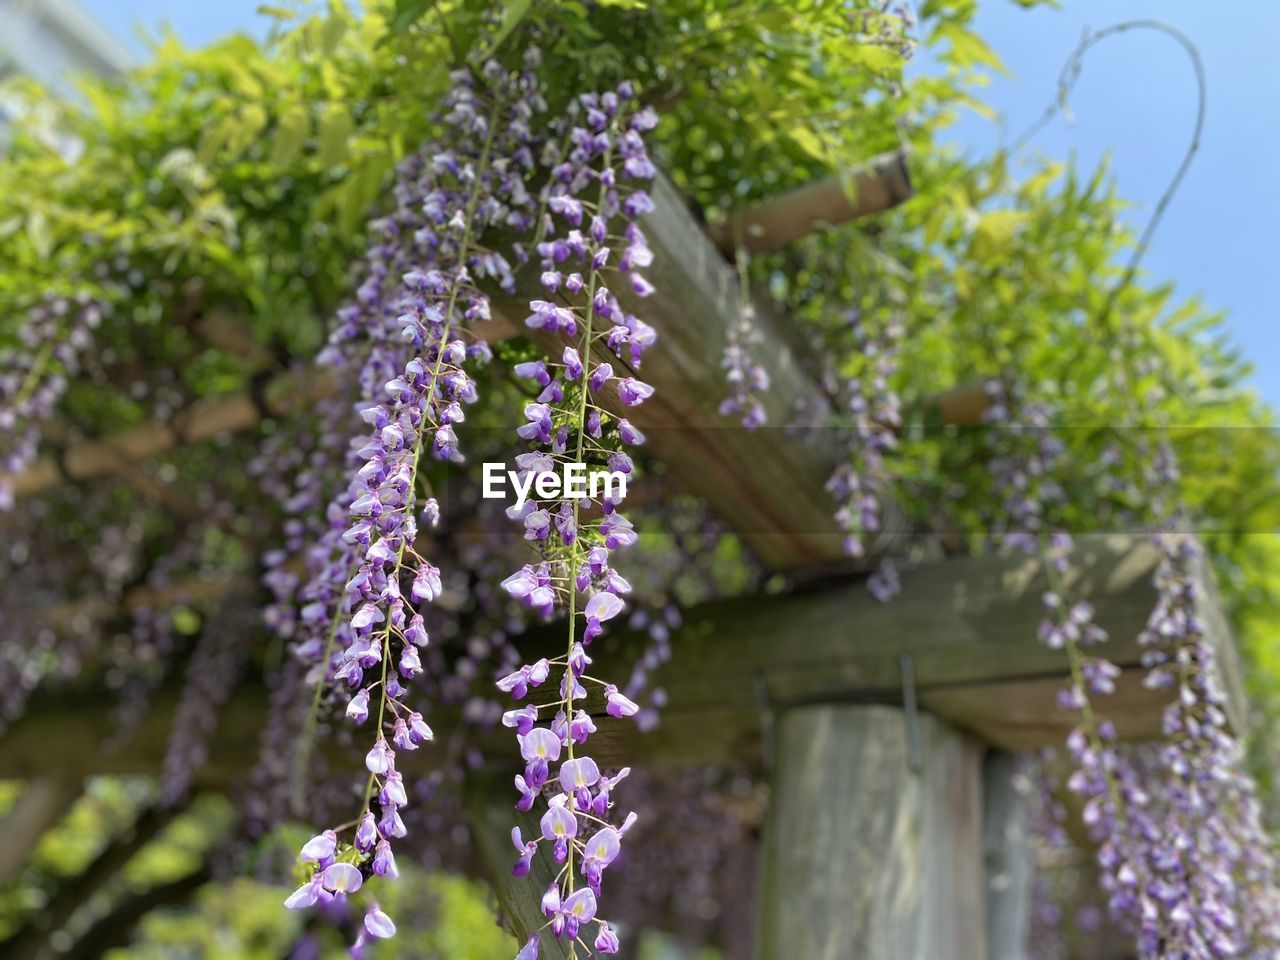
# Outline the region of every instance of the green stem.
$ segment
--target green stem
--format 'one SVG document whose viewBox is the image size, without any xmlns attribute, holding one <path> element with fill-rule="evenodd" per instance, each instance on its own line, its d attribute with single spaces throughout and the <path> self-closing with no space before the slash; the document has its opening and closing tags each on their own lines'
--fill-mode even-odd
<svg viewBox="0 0 1280 960">
<path fill-rule="evenodd" d="M 52 341 L 46 341 L 42 346 L 19 390 L 15 396 L 14 409 L 21 408 L 30 398 L 50 358 L 52 350 Z"/>
<path fill-rule="evenodd" d="M 319 709 L 325 687 L 325 677 L 321 676 L 316 684 L 309 710 L 301 735 L 301 742 L 299 751 L 295 758 L 291 798 L 291 805 L 295 815 L 299 815 L 302 810 L 304 799 L 303 795 L 304 781 L 308 771 L 318 719 Z M 327 674 L 336 641 L 336 633 L 341 617 L 340 603 L 333 613 L 324 652 L 321 661 Z"/>
<path fill-rule="evenodd" d="M 575 535 L 569 551 L 568 588 L 568 638 L 566 651 L 565 690 L 564 702 L 566 724 L 573 724 L 574 680 L 569 662 L 576 640 L 577 595 L 576 574 L 581 556 L 580 500 L 575 499 L 573 506 L 573 527 Z M 589 276 L 584 324 L 579 350 L 583 366 L 578 407 L 575 421 L 577 432 L 574 463 L 582 463 L 586 437 L 585 423 L 589 398 L 588 381 L 594 317 L 594 295 L 599 282 L 599 271 L 593 267 Z M 574 847 L 570 842 L 566 858 L 567 890 L 570 895 L 574 892 L 575 880 L 573 869 Z M 567 762 L 574 760 L 574 740 L 570 735 L 566 744 Z M 569 802 L 570 810 L 576 813 L 576 797 L 570 793 Z M 570 944 L 569 960 L 576 959 L 576 944 Z M 607 151 L 604 158 L 604 168 L 608 169 L 611 159 L 611 151 Z M 599 205 L 603 207 L 606 191 L 601 185 Z"/>
</svg>

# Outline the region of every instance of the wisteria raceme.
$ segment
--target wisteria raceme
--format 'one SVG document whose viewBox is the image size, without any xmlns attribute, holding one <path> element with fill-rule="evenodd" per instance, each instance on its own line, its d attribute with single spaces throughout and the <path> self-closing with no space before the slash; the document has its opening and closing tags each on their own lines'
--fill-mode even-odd
<svg viewBox="0 0 1280 960">
<path fill-rule="evenodd" d="M 485 65 L 482 85 L 466 71 L 456 71 L 442 118 L 450 132 L 448 144 L 424 150 L 402 168 L 397 213 L 373 227 L 384 239 L 372 252 L 355 303 L 344 310 L 320 362 L 346 370 L 357 364 L 360 392 L 373 403 L 360 412 L 370 432 L 355 450 L 359 462 L 347 487 L 328 507 L 331 528 L 311 553 L 315 571 L 302 593 L 301 621 L 315 625 L 300 636 L 295 652 L 317 663 L 325 681 L 329 670 L 352 691 L 344 713 L 357 726 L 374 720 L 363 800 L 355 820 L 319 835 L 303 848 L 302 860 L 313 865 L 310 878 L 287 901 L 293 908 L 344 897 L 358 889 L 366 874 L 396 875 L 391 841 L 406 835 L 401 809 L 409 803 L 403 776 L 396 768 L 397 752 L 414 750 L 434 735 L 420 713 L 406 702 L 406 691 L 422 670 L 421 651 L 429 641 L 421 606 L 435 601 L 445 585 L 440 569 L 420 552 L 419 521 L 433 522 L 439 508 L 425 492 L 424 460 L 461 461 L 458 427 L 479 395 L 465 364 L 488 361 L 489 351 L 474 329 L 490 317 L 489 298 L 476 284 L 487 279 L 508 290 L 515 281 L 509 260 L 479 242 L 488 227 L 502 227 L 520 233 L 532 225 L 534 201 L 524 183 L 534 169 L 532 118 L 544 108 L 536 81 L 537 51 L 529 49 L 522 72 L 510 75 L 494 61 Z M 394 928 L 380 923 L 360 936 L 386 936 Z"/>
<path fill-rule="evenodd" d="M 0 601 L 5 611 L 6 630 L 0 638 L 0 733 L 20 718 L 37 686 L 51 674 L 63 673 L 71 675 L 78 671 L 82 652 L 96 633 L 96 624 L 86 620 L 74 620 L 60 631 L 48 624 L 48 608 L 66 599 L 60 591 L 71 578 L 56 565 L 31 563 L 31 557 L 45 547 L 39 536 L 42 517 L 38 506 L 33 510 L 3 514 L 0 521 Z M 64 551 L 53 551 L 48 556 L 60 562 L 68 561 Z M 104 531 L 109 537 L 113 530 Z"/>
<path fill-rule="evenodd" d="M 899 318 L 893 317 L 877 332 L 869 332 L 859 310 L 854 309 L 847 314 L 848 332 L 866 370 L 848 377 L 840 389 L 849 413 L 848 458 L 839 465 L 827 482 L 826 488 L 839 504 L 835 514 L 837 526 L 845 533 L 844 548 L 852 557 L 863 557 L 867 551 L 867 539 L 880 530 L 886 454 L 895 449 L 901 424 L 900 399 L 889 381 L 897 367 L 897 356 L 905 329 Z M 888 560 L 883 560 L 868 582 L 868 589 L 880 602 L 886 602 L 900 591 L 897 568 Z"/>
<path fill-rule="evenodd" d="M 1039 630 L 1040 643 L 1065 653 L 1071 678 L 1057 696 L 1061 709 L 1077 713 L 1081 721 L 1068 736 L 1066 747 L 1075 765 L 1067 786 L 1085 801 L 1084 821 L 1099 844 L 1098 860 L 1104 885 L 1111 893 L 1111 908 L 1118 916 L 1128 913 L 1141 880 L 1134 870 L 1125 797 L 1115 771 L 1119 764 L 1114 726 L 1096 713 L 1094 699 L 1114 692 L 1114 680 L 1120 671 L 1106 658 L 1085 655 L 1086 648 L 1105 642 L 1108 636 L 1093 620 L 1093 608 L 1083 600 L 1071 601 L 1063 585 L 1074 540 L 1056 521 L 1067 497 L 1056 479 L 1065 463 L 1066 449 L 1052 428 L 1052 415 L 1048 406 L 1028 401 L 1020 384 L 993 380 L 985 384 L 989 404 L 983 420 L 993 428 L 985 435 L 990 453 L 988 465 L 1000 503 L 993 531 L 997 546 L 1037 555 L 1050 585 L 1042 597 L 1044 613 Z"/>
<path fill-rule="evenodd" d="M 1107 952 L 1105 940 L 1111 929 L 1106 923 L 1105 891 L 1099 888 L 1096 874 L 1087 857 L 1082 858 L 1067 829 L 1069 814 L 1061 794 L 1063 786 L 1059 773 L 1062 763 L 1054 749 L 1043 749 L 1035 755 L 1022 757 L 1014 776 L 1014 787 L 1027 807 L 1027 831 L 1033 849 L 1033 885 L 1031 913 L 1025 954 L 1038 960 L 1066 960 L 1070 957 L 1100 956 Z"/>
<path fill-rule="evenodd" d="M 670 548 L 662 549 L 650 542 L 645 562 L 634 566 L 628 580 L 633 586 L 628 628 L 646 638 L 621 692 L 640 707 L 634 721 L 644 732 L 658 728 L 667 697 L 664 687 L 655 684 L 654 673 L 671 660 L 673 635 L 682 625 L 681 605 L 694 605 L 711 600 L 723 592 L 714 572 L 714 546 L 726 532 L 721 523 L 709 515 L 705 503 L 658 497 L 649 502 L 646 512 L 658 528 L 670 533 Z"/>
<path fill-rule="evenodd" d="M 539 388 L 516 435 L 529 446 L 515 458 L 521 475 L 552 473 L 562 464 L 601 465 L 627 476 L 634 468 L 625 448 L 644 443 L 644 436 L 627 419 L 606 412 L 604 397 L 613 390 L 623 408 L 638 406 L 652 395 L 653 388 L 598 357 L 606 350 L 635 370 L 656 336 L 648 325 L 624 309 L 608 283 L 626 283 L 638 298 L 653 292 L 642 271 L 653 259 L 637 220 L 653 206 L 644 189 L 625 189 L 628 181 L 646 182 L 655 175 L 642 136 L 657 123 L 652 109 L 637 109 L 630 84 L 615 91 L 581 96 L 570 110 L 571 126 L 561 131 L 562 144 L 547 146 L 562 156 L 544 193 L 548 214 L 537 251 L 549 300 L 533 300 L 527 324 L 559 344 L 551 356 L 517 366 L 516 372 Z M 515 827 L 516 876 L 527 875 L 538 845 L 547 844 L 563 870 L 542 896 L 542 910 L 552 936 L 567 941 L 571 957 L 581 944 L 587 953 L 613 954 L 620 948 L 616 932 L 597 913 L 604 872 L 618 856 L 635 814 L 618 823 L 612 818 L 613 792 L 630 771 L 625 768 L 610 777 L 586 751 L 596 723 L 585 709 L 589 683 L 602 698 L 611 718 L 635 717 L 640 708 L 613 683 L 590 675 L 590 645 L 623 610 L 631 585 L 612 566 L 611 553 L 636 543 L 637 533 L 621 511 L 621 493 L 606 489 L 530 500 L 508 511 L 543 558 L 525 565 L 502 583 L 509 593 L 546 616 L 556 609 L 567 611 L 568 635 L 564 656 L 525 664 L 498 680 L 498 688 L 523 701 L 533 688 L 558 680 L 559 699 L 543 709 L 531 703 L 508 712 L 502 721 L 515 729 L 525 767 L 515 780 L 519 810 L 530 810 L 545 796 L 539 835 L 527 838 Z M 541 933 L 535 932 L 519 953 L 520 960 L 537 957 Z"/>
<path fill-rule="evenodd" d="M 1066 495 L 1057 480 L 1057 470 L 1064 462 L 1066 449 L 1052 428 L 1050 408 L 1046 404 L 1028 402 L 1019 384 L 990 379 L 983 386 L 989 402 L 982 421 L 994 427 L 985 436 L 989 452 L 987 470 L 994 482 L 997 503 L 992 529 L 1001 546 L 1033 554 L 1038 548 L 1038 536 L 1050 530 L 1045 513 L 1063 504 Z"/>
<path fill-rule="evenodd" d="M 1197 568 L 1200 548 L 1189 535 L 1166 532 L 1156 536 L 1163 558 L 1156 574 L 1157 604 L 1140 639 L 1148 686 L 1171 688 L 1175 693 L 1164 717 L 1165 741 L 1145 752 L 1118 746 L 1114 727 L 1095 713 L 1093 699 L 1112 693 L 1119 669 L 1104 658 L 1085 655 L 1086 648 L 1105 639 L 1086 602 L 1070 602 L 1060 584 L 1072 543 L 1065 531 L 1052 531 L 1050 516 L 1066 499 L 1054 477 L 1061 475 L 1066 450 L 1052 435 L 1047 410 L 1022 403 L 1016 391 L 993 383 L 988 420 L 1007 424 L 1018 409 L 1030 422 L 1012 435 L 1012 448 L 990 462 L 1012 526 L 1004 540 L 1025 551 L 1039 549 L 1050 583 L 1040 635 L 1042 642 L 1067 654 L 1073 681 L 1060 697 L 1063 708 L 1079 711 L 1082 724 L 1068 737 L 1067 748 L 1075 767 L 1067 786 L 1085 800 L 1084 820 L 1098 844 L 1098 861 L 1112 916 L 1135 931 L 1142 958 L 1272 956 L 1280 943 L 1280 895 L 1253 783 L 1242 768 L 1242 747 L 1230 732 L 1224 698 L 1217 685 L 1213 651 L 1199 617 Z M 1148 498 L 1156 529 L 1170 532 L 1186 524 L 1175 511 L 1176 459 L 1165 442 L 1153 447 L 1140 438 L 1137 451 L 1147 473 Z"/>
<path fill-rule="evenodd" d="M 637 768 L 626 782 L 626 793 L 645 813 L 627 839 L 626 896 L 610 910 L 627 929 L 662 929 L 690 944 L 719 943 L 726 957 L 751 956 L 759 847 L 758 839 L 767 803 L 767 793 L 744 770 L 682 768 Z"/>
<path fill-rule="evenodd" d="M 208 757 L 210 739 L 216 726 L 218 709 L 225 704 L 235 685 L 247 653 L 244 638 L 250 628 L 249 618 L 232 605 L 226 605 L 205 623 L 190 660 L 183 692 L 173 723 L 173 728 L 165 758 L 161 794 L 166 803 L 175 804 L 184 799 L 190 786 L 193 773 L 201 768 Z"/>
<path fill-rule="evenodd" d="M 178 660 L 190 646 L 190 639 L 174 627 L 173 609 L 191 601 L 181 584 L 192 572 L 200 570 L 211 524 L 202 522 L 189 525 L 167 551 L 150 562 L 137 578 L 154 599 L 150 602 L 135 602 L 129 611 L 126 643 L 115 645 L 108 659 L 107 683 L 117 697 L 103 745 L 106 750 L 117 750 L 132 737 L 148 714 L 153 698 L 175 671 Z"/>
<path fill-rule="evenodd" d="M 1185 531 L 1189 524 L 1176 506 L 1177 458 L 1166 438 L 1143 442 L 1145 467 L 1162 560 L 1154 577 L 1158 601 L 1140 638 L 1148 686 L 1174 691 L 1163 720 L 1165 739 L 1152 751 L 1154 763 L 1125 771 L 1127 781 L 1137 781 L 1142 798 L 1143 829 L 1137 829 L 1139 870 L 1149 878 L 1139 912 L 1139 950 L 1144 959 L 1174 955 L 1198 958 L 1275 956 L 1280 949 L 1280 894 L 1271 844 L 1264 829 L 1256 785 L 1244 768 L 1244 748 L 1232 730 L 1219 680 L 1216 655 L 1201 615 L 1202 553 L 1199 543 Z"/>
<path fill-rule="evenodd" d="M 1153 441 L 1139 429 L 1133 446 L 1144 475 L 1145 499 L 1161 561 L 1153 578 L 1158 600 L 1140 640 L 1149 686 L 1174 692 L 1163 719 L 1164 740 L 1150 749 L 1113 752 L 1113 778 L 1124 814 L 1116 825 L 1100 820 L 1101 857 L 1112 908 L 1136 927 L 1138 951 L 1143 960 L 1175 956 L 1204 960 L 1215 958 L 1273 956 L 1280 948 L 1280 891 L 1253 781 L 1243 767 L 1243 748 L 1231 731 L 1212 646 L 1200 616 L 1202 553 L 1178 504 L 1176 455 L 1164 436 Z M 1137 399 L 1120 383 L 1133 408 Z"/>
<path fill-rule="evenodd" d="M 34 461 L 44 422 L 51 418 L 71 379 L 78 371 L 82 357 L 93 342 L 93 333 L 110 312 L 110 302 L 85 292 L 69 296 L 49 296 L 29 308 L 17 329 L 19 345 L 0 348 L 0 511 L 10 511 L 15 504 L 11 477 L 19 474 Z"/>
<path fill-rule="evenodd" d="M 770 389 L 770 379 L 767 368 L 752 356 L 752 349 L 759 336 L 755 326 L 756 312 L 750 294 L 747 252 L 739 246 L 736 258 L 738 267 L 739 311 L 727 334 L 727 339 L 721 363 L 729 393 L 719 406 L 720 416 L 738 417 L 744 429 L 753 430 L 767 423 L 767 412 L 760 397 Z"/>
<path fill-rule="evenodd" d="M 47 496 L 24 499 L 23 509 L 1 514 L 0 522 L 0 605 L 5 611 L 6 630 L 0 638 L 0 731 L 21 718 L 33 693 L 43 684 L 71 679 L 105 652 L 107 685 L 119 691 L 136 672 L 137 662 L 126 657 L 130 642 L 112 619 L 126 588 L 169 567 L 167 553 L 149 567 L 139 502 L 129 504 L 140 512 L 120 515 L 118 492 L 105 486 L 92 489 L 57 489 Z M 63 534 L 54 517 L 69 505 L 85 517 L 112 517 L 89 527 L 78 551 L 66 550 Z M 138 660 L 146 660 L 153 650 L 143 646 Z M 110 636 L 104 652 L 102 637 Z"/>
</svg>

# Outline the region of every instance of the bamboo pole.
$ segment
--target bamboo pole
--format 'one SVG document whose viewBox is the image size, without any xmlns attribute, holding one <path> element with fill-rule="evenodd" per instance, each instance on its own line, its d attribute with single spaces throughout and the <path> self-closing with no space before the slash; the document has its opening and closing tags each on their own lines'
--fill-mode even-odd
<svg viewBox="0 0 1280 960">
<path fill-rule="evenodd" d="M 713 241 L 724 254 L 732 256 L 738 240 L 749 252 L 768 252 L 782 248 L 815 231 L 843 224 L 899 205 L 913 195 L 905 154 L 902 150 L 883 154 L 843 174 L 833 175 L 764 201 L 744 212 L 737 221 L 728 223 L 713 231 Z"/>
<path fill-rule="evenodd" d="M 7 886 L 17 875 L 45 833 L 58 822 L 82 793 L 83 783 L 80 777 L 51 774 L 33 778 L 25 786 L 12 808 L 0 823 L 0 886 Z"/>
<path fill-rule="evenodd" d="M 118 473 L 124 465 L 134 464 L 180 446 L 198 443 L 225 434 L 237 432 L 257 426 L 264 414 L 283 415 L 304 405 L 332 394 L 335 386 L 331 377 L 314 371 L 284 374 L 272 380 L 263 392 L 262 403 L 256 403 L 251 392 L 246 391 L 202 399 L 183 412 L 165 421 L 155 421 L 121 431 L 103 440 L 78 443 L 67 448 L 60 458 L 48 456 L 39 459 L 21 474 L 8 477 L 16 496 L 35 494 L 55 486 L 64 479 L 85 480 Z"/>
</svg>

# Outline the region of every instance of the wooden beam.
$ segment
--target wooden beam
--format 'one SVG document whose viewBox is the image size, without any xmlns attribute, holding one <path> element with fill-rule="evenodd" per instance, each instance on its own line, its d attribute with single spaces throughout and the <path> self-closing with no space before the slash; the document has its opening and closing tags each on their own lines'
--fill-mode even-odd
<svg viewBox="0 0 1280 960">
<path fill-rule="evenodd" d="M 982 383 L 972 383 L 960 385 L 927 397 L 920 403 L 927 418 L 946 425 L 959 426 L 977 426 L 984 423 L 985 416 L 991 405 L 991 399 Z"/>
<path fill-rule="evenodd" d="M 985 957 L 982 867 L 981 747 L 931 717 L 921 716 L 913 733 L 904 710 L 885 706 L 815 705 L 788 711 L 780 718 L 770 806 L 763 843 L 761 894 L 757 908 L 756 960 L 846 960 L 851 957 L 904 960 Z"/>
<path fill-rule="evenodd" d="M 768 252 L 782 248 L 815 231 L 836 226 L 895 207 L 913 196 L 904 149 L 881 155 L 844 173 L 831 176 L 762 202 L 744 212 L 737 223 L 729 222 L 714 230 L 712 235 L 717 248 L 730 257 L 739 243 L 751 252 Z"/>
<path fill-rule="evenodd" d="M 74 944 L 68 951 L 58 953 L 60 960 L 96 960 L 119 948 L 127 948 L 134 930 L 147 914 L 162 908 L 173 908 L 188 901 L 203 887 L 214 879 L 214 872 L 207 862 L 194 872 L 180 878 L 162 883 L 142 891 L 127 894 L 106 914 L 98 918 L 76 937 Z"/>
<path fill-rule="evenodd" d="M 541 896 L 556 878 L 560 870 L 552 855 L 550 843 L 540 843 L 528 876 L 519 878 L 511 875 L 517 854 L 510 838 L 512 826 L 519 825 L 526 840 L 538 837 L 540 833 L 539 818 L 544 809 L 540 806 L 529 812 L 514 811 L 509 782 L 495 783 L 483 777 L 473 777 L 467 781 L 465 809 L 471 836 L 479 860 L 496 895 L 501 912 L 519 947 L 523 947 L 531 935 L 547 922 L 540 910 Z M 547 930 L 541 938 L 540 960 L 567 960 L 569 953 L 566 944 L 558 940 Z"/>
<path fill-rule="evenodd" d="M 655 255 L 650 275 L 657 292 L 646 298 L 637 298 L 625 283 L 615 292 L 625 308 L 658 330 L 658 338 L 639 371 L 601 347 L 595 359 L 609 361 L 620 376 L 635 375 L 656 387 L 656 394 L 639 407 L 623 409 L 606 397 L 603 402 L 638 426 L 648 437 L 647 447 L 688 490 L 706 500 L 768 567 L 794 570 L 845 561 L 842 536 L 833 523 L 834 505 L 824 486 L 842 455 L 834 431 L 817 431 L 804 438 L 786 431 L 799 403 L 814 411 L 830 411 L 830 403 L 813 376 L 811 364 L 792 347 L 793 332 L 757 304 L 753 355 L 768 368 L 772 387 L 762 398 L 770 426 L 750 431 L 720 416 L 717 410 L 727 391 L 720 365 L 731 328 L 737 323 L 740 307 L 736 271 L 728 265 L 688 210 L 684 199 L 664 175 L 657 176 L 651 191 L 657 209 L 641 223 Z M 526 279 L 522 297 L 495 304 L 495 312 L 523 325 L 531 298 L 546 298 L 546 293 Z M 563 340 L 544 338 L 559 353 Z"/>
<path fill-rule="evenodd" d="M 1010 749 L 1061 744 L 1078 717 L 1057 708 L 1056 693 L 1068 676 L 1065 654 L 1036 641 L 1047 580 L 1038 560 L 1018 555 L 944 560 L 902 572 L 902 594 L 886 605 L 873 600 L 860 580 L 776 596 L 711 603 L 690 611 L 673 641 L 675 656 L 651 675 L 668 696 L 663 725 L 652 734 L 639 734 L 625 724 L 602 724 L 597 741 L 615 740 L 619 756 L 653 756 L 675 762 L 706 763 L 728 755 L 753 757 L 761 730 L 762 690 L 775 707 L 839 700 L 901 702 L 901 657 L 911 657 L 921 706 L 989 743 Z M 1088 600 L 1111 639 L 1100 651 L 1124 669 L 1116 694 L 1097 700 L 1097 710 L 1114 721 L 1122 738 L 1158 738 L 1168 692 L 1145 689 L 1137 639 L 1157 599 L 1151 580 L 1161 556 L 1145 537 L 1081 536 L 1064 579 L 1070 596 Z M 1233 724 L 1243 730 L 1245 710 L 1234 647 L 1219 614 L 1206 605 L 1201 618 L 1208 624 Z M 643 642 L 617 635 L 597 652 L 596 676 L 625 677 Z M 545 644 L 549 654 L 557 649 L 558 634 Z M 527 640 L 523 649 L 534 655 L 538 646 Z M 535 699 L 555 695 L 539 689 Z"/>
<path fill-rule="evenodd" d="M 650 437 L 650 447 L 691 493 L 701 496 L 735 528 L 756 556 L 770 568 L 786 570 L 851 566 L 832 518 L 835 506 L 823 487 L 843 454 L 831 430 L 796 438 L 785 429 L 800 403 L 812 412 L 829 411 L 829 401 L 811 374 L 811 363 L 795 349 L 796 333 L 757 304 L 753 351 L 770 372 L 771 388 L 763 398 L 771 426 L 751 432 L 719 416 L 717 410 L 726 392 L 720 362 L 740 309 L 736 274 L 688 211 L 684 197 L 660 174 L 651 189 L 657 209 L 643 223 L 655 256 L 652 274 L 658 292 L 642 301 L 625 285 L 617 292 L 625 307 L 659 329 L 660 337 L 641 376 L 658 389 L 654 398 L 625 414 Z M 18 496 L 44 490 L 66 476 L 79 480 L 107 474 L 180 445 L 255 426 L 263 412 L 247 392 L 203 400 L 173 422 L 146 424 L 103 441 L 75 444 L 59 460 L 44 458 L 11 481 Z M 276 415 L 332 392 L 332 383 L 321 374 L 310 371 L 275 378 L 265 392 L 265 407 Z M 902 197 L 909 189 L 901 156 L 892 155 L 868 166 L 856 178 L 863 203 Z M 495 304 L 495 320 L 486 326 L 490 336 L 505 337 L 523 329 L 529 298 L 546 296 L 527 275 L 524 299 Z M 800 192 L 816 210 L 834 211 L 830 184 L 812 186 Z M 226 343 L 257 364 L 264 359 L 239 337 Z M 776 200 L 772 209 L 804 212 L 807 208 L 794 197 Z M 206 336 L 226 338 L 225 324 L 210 322 Z M 849 207 L 842 185 L 833 181 L 841 205 Z M 634 373 L 629 364 L 610 358 L 616 367 Z M 762 214 L 761 223 L 772 223 L 778 216 Z M 801 220 L 810 228 L 814 218 L 806 213 Z"/>
<path fill-rule="evenodd" d="M 763 715 L 774 709 L 834 701 L 901 702 L 903 655 L 911 658 L 920 706 L 987 743 L 1009 749 L 1061 744 L 1078 718 L 1057 708 L 1056 695 L 1068 675 L 1064 652 L 1046 648 L 1036 640 L 1046 579 L 1037 560 L 1020 556 L 949 559 L 902 572 L 902 593 L 888 605 L 874 601 L 859 578 L 788 594 L 733 599 L 692 608 L 673 640 L 674 658 L 651 675 L 668 696 L 661 726 L 644 734 L 632 723 L 604 722 L 592 740 L 601 762 L 660 762 L 681 764 L 759 761 Z M 1070 595 L 1090 601 L 1111 639 L 1100 651 L 1124 669 L 1115 694 L 1095 701 L 1125 739 L 1158 738 L 1168 692 L 1145 689 L 1137 639 L 1156 601 L 1151 578 L 1161 557 L 1145 537 L 1082 536 L 1064 578 Z M 0 775 L 26 777 L 48 773 L 48 743 L 64 743 L 59 767 L 69 773 L 125 772 L 130 764 L 162 762 L 173 705 L 162 699 L 126 755 L 103 756 L 97 748 L 108 701 L 63 696 L 38 700 L 0 741 Z M 267 700 L 261 692 L 245 687 L 222 714 L 227 727 L 214 742 L 213 769 L 243 770 L 253 757 L 237 757 L 229 745 L 255 741 Z M 1211 579 L 1202 571 L 1203 620 L 1208 626 L 1231 722 L 1243 731 L 1246 717 L 1235 652 L 1219 611 L 1211 607 Z M 645 647 L 644 637 L 619 630 L 591 648 L 594 676 L 625 678 Z M 562 652 L 562 630 L 551 627 L 533 631 L 518 642 L 528 659 Z M 507 761 L 511 747 L 505 731 L 496 731 L 491 743 L 481 736 L 476 745 Z M 556 697 L 550 683 L 531 695 L 537 703 Z M 603 714 L 603 705 L 595 694 L 586 707 Z M 431 764 L 434 751 L 422 750 L 419 761 Z M 444 726 L 448 713 L 427 718 Z"/>
<path fill-rule="evenodd" d="M 66 879 L 37 913 L 30 917 L 0 945 L 0 953 L 8 960 L 33 960 L 43 954 L 52 934 L 64 927 L 87 900 L 116 878 L 127 863 L 181 812 L 181 808 L 164 808 L 154 806 L 143 809 L 131 826 L 110 841 L 80 873 Z"/>
<path fill-rule="evenodd" d="M 124 596 L 121 606 L 127 612 L 142 608 L 165 609 L 174 604 L 217 599 L 235 590 L 252 590 L 254 585 L 250 578 L 237 574 L 223 573 L 184 580 L 161 589 L 138 585 Z M 92 458 L 90 448 L 111 450 L 117 459 L 109 472 L 126 479 L 141 492 L 162 499 L 170 511 L 183 516 L 190 514 L 193 505 L 173 497 L 172 486 L 141 476 L 141 468 L 120 451 L 131 448 L 141 451 L 149 449 L 145 444 L 129 439 L 130 430 L 115 438 L 77 449 L 76 458 L 87 461 Z M 982 384 L 968 384 L 922 398 L 918 406 L 928 421 L 952 426 L 972 426 L 980 424 L 989 402 Z M 82 601 L 51 610 L 50 623 L 56 627 L 86 617 L 105 617 L 115 612 L 115 604 Z M 226 401 L 238 407 L 251 402 L 246 396 L 236 395 Z M 812 577 L 820 577 L 831 571 L 810 567 L 807 571 Z M 644 489 L 631 494 L 634 500 L 651 488 L 651 481 Z M 301 570 L 301 559 L 296 558 L 290 563 Z M 98 464 L 106 470 L 106 460 Z M 246 428 L 256 424 L 245 421 Z M 294 383 L 291 376 L 286 383 Z"/>
</svg>

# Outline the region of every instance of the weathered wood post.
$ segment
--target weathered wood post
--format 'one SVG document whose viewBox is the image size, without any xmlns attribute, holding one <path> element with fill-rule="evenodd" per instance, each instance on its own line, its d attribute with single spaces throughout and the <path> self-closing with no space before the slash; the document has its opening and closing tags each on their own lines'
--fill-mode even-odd
<svg viewBox="0 0 1280 960">
<path fill-rule="evenodd" d="M 984 769 L 984 822 L 983 829 L 988 960 L 1023 960 L 1030 921 L 1033 860 L 1026 803 L 1016 786 L 1016 761 L 1014 755 L 1001 751 L 992 751 L 987 754 Z"/>
<path fill-rule="evenodd" d="M 906 711 L 886 706 L 825 704 L 787 709 L 778 719 L 772 792 L 763 846 L 761 895 L 757 910 L 756 960 L 936 960 L 943 957 L 986 957 L 982 849 L 982 747 L 926 714 L 917 717 L 914 745 Z"/>
</svg>

